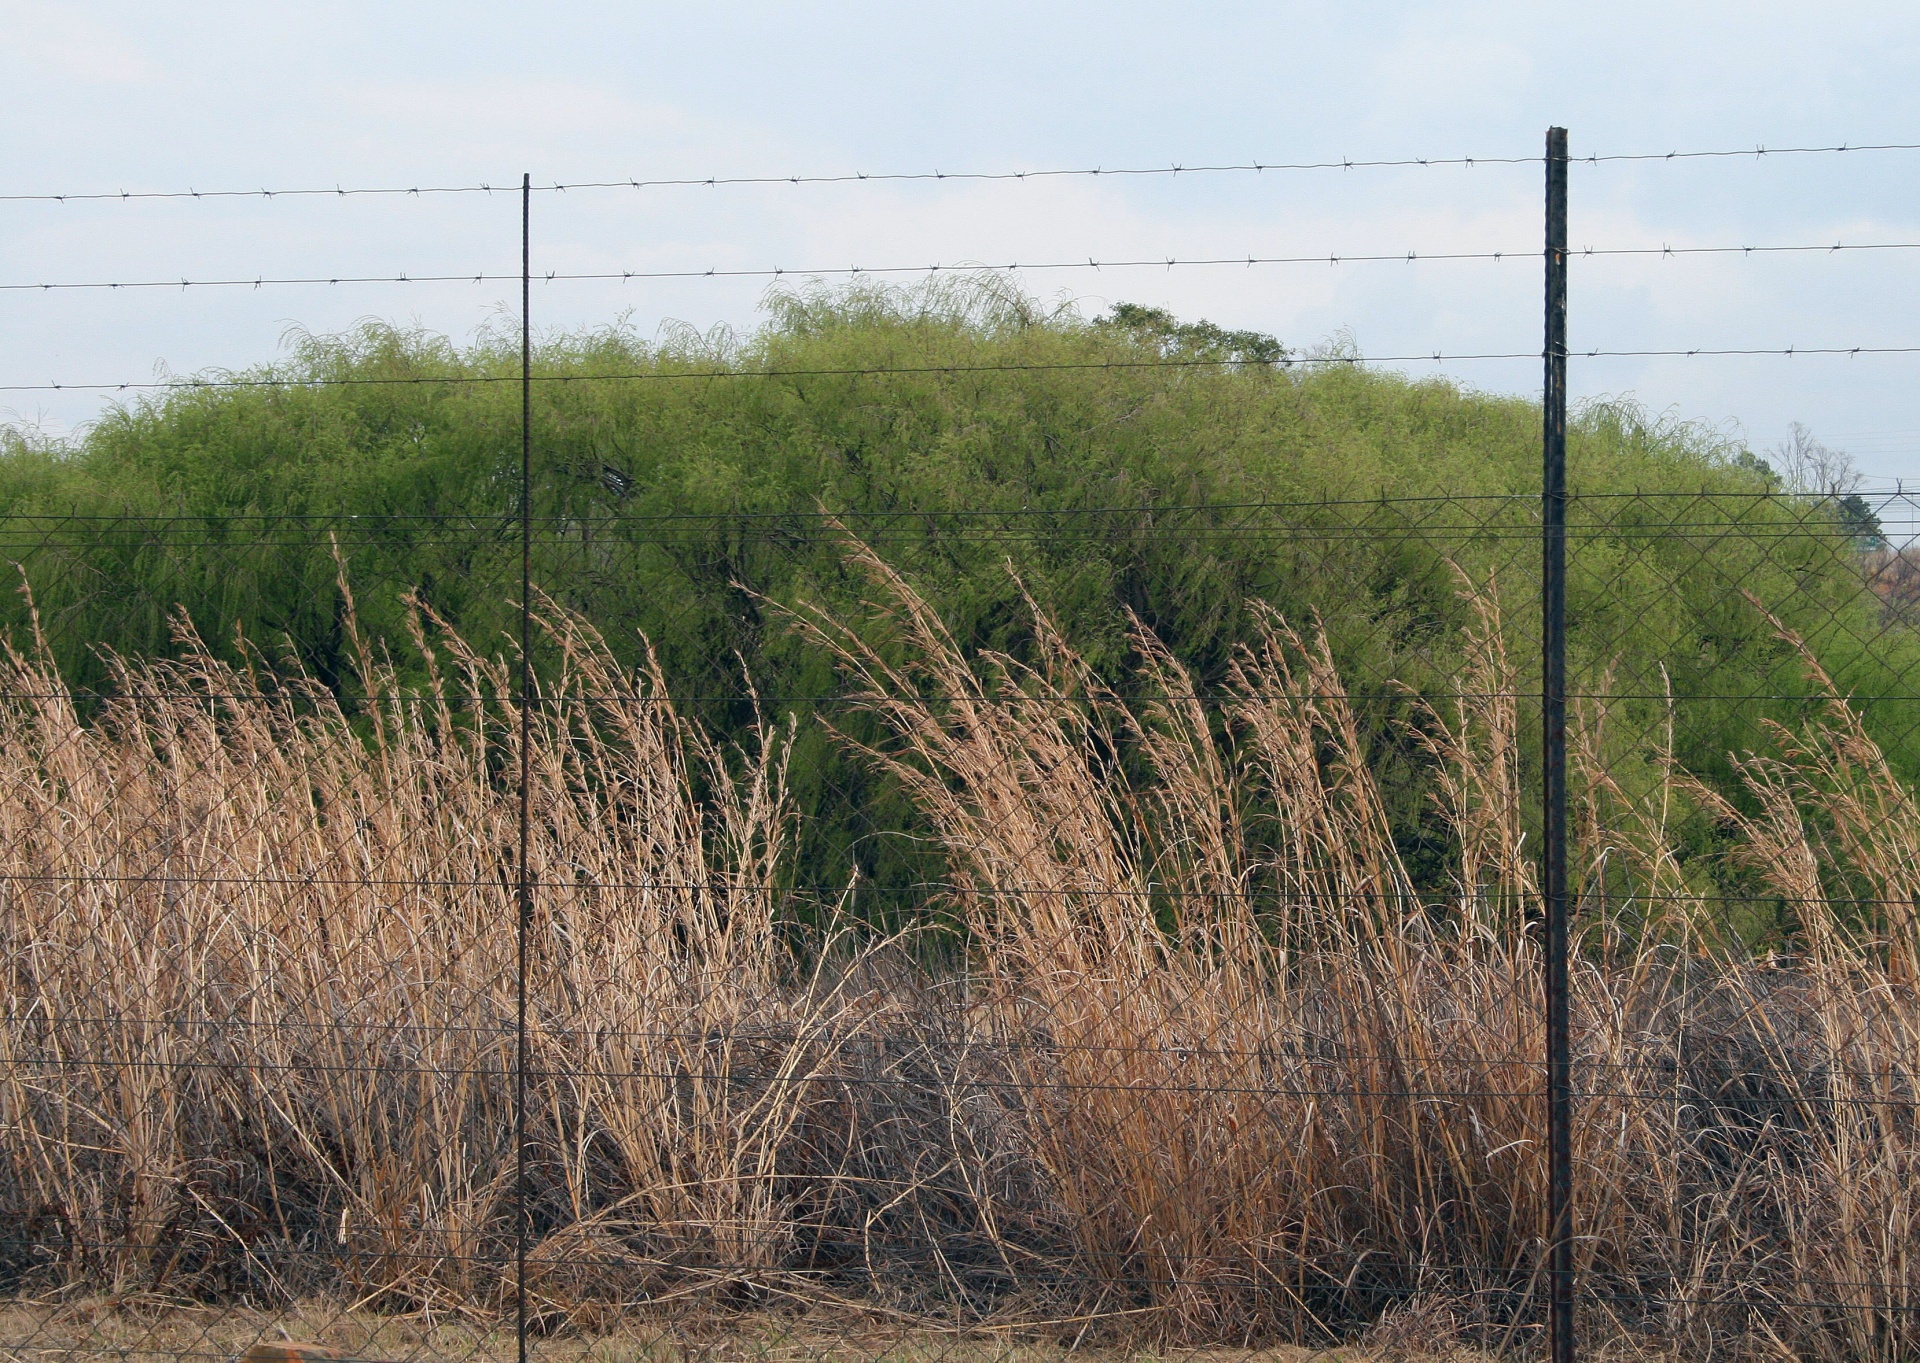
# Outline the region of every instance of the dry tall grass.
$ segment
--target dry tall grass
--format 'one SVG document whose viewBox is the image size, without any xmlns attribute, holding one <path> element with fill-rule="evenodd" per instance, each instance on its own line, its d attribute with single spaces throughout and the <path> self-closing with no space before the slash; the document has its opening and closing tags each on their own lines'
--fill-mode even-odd
<svg viewBox="0 0 1920 1363">
<path fill-rule="evenodd" d="M 1106 690 L 1038 610 L 1031 656 L 970 658 L 903 580 L 855 545 L 882 631 L 813 612 L 794 623 L 836 656 L 886 736 L 866 748 L 916 799 L 950 861 L 950 908 L 967 927 L 965 960 L 935 971 L 890 944 L 785 922 L 787 731 L 769 721 L 746 750 L 722 750 L 676 713 L 655 669 L 624 675 L 589 627 L 547 602 L 539 622 L 561 664 L 535 712 L 530 1086 L 531 1293 L 542 1329 L 606 1329 L 682 1305 L 836 1304 L 923 1321 L 1026 1324 L 1059 1337 L 1231 1343 L 1417 1330 L 1524 1349 L 1536 1329 L 1544 1194 L 1535 880 L 1524 849 L 1516 689 L 1494 584 L 1465 584 L 1477 610 L 1459 702 L 1412 725 L 1458 848 L 1452 892 L 1422 897 L 1398 856 L 1355 718 L 1324 640 L 1276 617 L 1232 669 L 1229 704 L 1208 713 L 1175 658 L 1136 625 L 1143 702 Z M 0 843 L 7 1000 L 0 1049 L 5 1274 L 32 1300 L 334 1301 L 356 1310 L 489 1320 L 511 1296 L 514 790 L 508 671 L 422 618 L 433 683 L 403 697 L 394 667 L 363 647 L 360 684 L 383 702 L 350 716 L 317 684 L 227 666 L 191 646 L 182 661 L 120 665 L 114 701 L 85 723 L 39 650 L 9 653 L 0 682 Z M 1843 697 L 1740 767 L 1752 799 L 1728 800 L 1689 780 L 1654 743 L 1651 787 L 1617 780 L 1607 714 L 1582 715 L 1580 844 L 1598 885 L 1622 865 L 1636 903 L 1592 897 L 1576 992 L 1581 1246 L 1589 1332 L 1705 1356 L 1905 1357 L 1920 1347 L 1915 881 L 1920 811 Z M 1754 960 L 1724 933 L 1666 836 L 1678 805 L 1705 806 L 1750 872 L 1800 912 L 1796 953 Z"/>
</svg>

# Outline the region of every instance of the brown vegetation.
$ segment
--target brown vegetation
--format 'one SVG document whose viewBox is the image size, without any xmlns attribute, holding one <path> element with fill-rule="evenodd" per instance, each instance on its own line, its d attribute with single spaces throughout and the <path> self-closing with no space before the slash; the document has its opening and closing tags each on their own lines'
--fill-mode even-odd
<svg viewBox="0 0 1920 1363">
<path fill-rule="evenodd" d="M 1129 704 L 1101 685 L 1039 612 L 1032 656 L 968 658 L 909 586 L 856 546 L 886 636 L 818 613 L 794 622 L 844 666 L 884 735 L 864 748 L 920 802 L 948 859 L 955 938 L 875 940 L 829 920 L 803 930 L 783 910 L 788 732 L 768 721 L 749 750 L 724 752 L 678 716 L 654 671 L 624 677 L 592 630 L 549 602 L 539 623 L 566 664 L 535 709 L 528 1125 L 531 1305 L 545 1334 L 652 1329 L 678 1311 L 844 1309 L 874 1320 L 1172 1344 L 1455 1337 L 1492 1350 L 1526 1346 L 1537 1326 L 1544 1195 L 1539 979 L 1514 706 L 1496 591 L 1480 583 L 1462 700 L 1417 725 L 1458 850 L 1453 893 L 1421 897 L 1399 857 L 1332 658 L 1315 633 L 1270 616 L 1216 716 L 1144 627 L 1134 641 L 1152 700 Z M 484 1331 L 513 1297 L 514 813 L 510 674 L 426 617 L 418 629 L 437 681 L 413 697 L 369 650 L 359 666 L 379 704 L 351 717 L 317 684 L 275 684 L 207 656 L 119 666 L 113 701 L 85 720 L 41 654 L 11 654 L 0 686 L 0 841 L 7 1006 L 0 1036 L 0 1203 L 15 1316 L 57 1335 L 101 1301 L 269 1307 L 326 1300 L 343 1320 L 409 1318 Z M 1920 1346 L 1915 883 L 1920 813 L 1842 697 L 1741 767 L 1748 798 L 1715 796 L 1653 750 L 1654 786 L 1615 779 L 1622 742 L 1593 707 L 1575 744 L 1588 879 L 1632 890 L 1589 899 L 1576 987 L 1579 1216 L 1588 1333 L 1709 1356 L 1904 1357 Z M 1714 911 L 1665 841 L 1669 810 L 1704 803 L 1748 873 L 1799 914 L 1795 952 L 1760 960 L 1713 931 Z"/>
<path fill-rule="evenodd" d="M 1883 547 L 1867 551 L 1863 557 L 1868 585 L 1884 603 L 1889 616 L 1909 623 L 1920 617 L 1920 550 L 1910 545 L 1899 548 Z"/>
</svg>

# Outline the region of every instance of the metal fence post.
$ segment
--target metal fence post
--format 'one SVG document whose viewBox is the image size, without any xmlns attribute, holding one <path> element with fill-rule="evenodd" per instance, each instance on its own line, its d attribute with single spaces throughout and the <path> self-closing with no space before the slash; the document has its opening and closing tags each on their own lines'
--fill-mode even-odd
<svg viewBox="0 0 1920 1363">
<path fill-rule="evenodd" d="M 1550 1356 L 1554 1363 L 1573 1363 L 1575 1356 L 1571 1198 L 1572 1170 L 1567 827 L 1565 599 L 1566 593 L 1566 495 L 1567 130 L 1554 126 L 1546 135 L 1545 314 L 1543 417 L 1543 860 L 1549 1243 Z"/>
<path fill-rule="evenodd" d="M 520 657 L 518 684 L 519 787 L 516 895 L 515 1079 L 513 1088 L 515 1263 L 515 1326 L 517 1363 L 527 1363 L 526 1261 L 529 1237 L 526 1140 L 528 943 L 533 909 L 529 861 L 529 827 L 531 644 L 530 604 L 532 528 L 531 485 L 530 174 L 525 174 L 522 189 L 521 466 L 519 513 L 521 546 Z"/>
</svg>

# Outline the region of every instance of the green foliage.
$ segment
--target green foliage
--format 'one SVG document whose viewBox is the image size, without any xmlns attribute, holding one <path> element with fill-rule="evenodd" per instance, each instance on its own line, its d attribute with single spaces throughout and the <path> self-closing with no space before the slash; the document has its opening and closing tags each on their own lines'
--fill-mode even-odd
<svg viewBox="0 0 1920 1363">
<path fill-rule="evenodd" d="M 1412 861 L 1437 837 L 1402 689 L 1444 694 L 1460 663 L 1461 573 L 1500 585 L 1523 678 L 1532 675 L 1539 423 L 1536 404 L 1296 354 L 1272 338 L 1124 304 L 1090 322 L 985 276 L 905 291 L 871 284 L 774 292 L 766 326 L 747 337 L 681 328 L 650 344 L 621 327 L 541 339 L 535 359 L 536 582 L 601 625 L 631 662 L 644 632 L 689 708 L 725 732 L 751 717 L 745 684 L 770 708 L 840 721 L 839 678 L 783 624 L 780 608 L 804 599 L 855 610 L 838 523 L 912 578 L 969 646 L 1023 653 L 1032 628 L 1022 589 L 1054 615 L 1096 668 L 1122 676 L 1130 613 L 1166 639 L 1203 689 L 1218 683 L 1250 627 L 1249 598 L 1323 622 L 1360 705 Z M 465 347 L 419 332 L 370 323 L 342 336 L 295 335 L 283 362 L 237 376 L 275 385 L 176 389 L 114 409 L 70 447 L 10 436 L 0 459 L 6 554 L 22 564 L 60 664 L 83 687 L 103 679 L 98 646 L 154 654 L 170 649 L 176 609 L 216 645 L 241 628 L 332 684 L 349 673 L 335 545 L 373 637 L 400 638 L 410 591 L 470 638 L 510 646 L 519 578 L 517 337 L 484 334 Z M 1694 427 L 1656 422 L 1625 406 L 1593 406 L 1569 432 L 1575 515 L 1570 618 L 1578 675 L 1633 681 L 1619 721 L 1652 729 L 1662 722 L 1661 667 L 1679 694 L 1806 695 L 1794 661 L 1742 593 L 1762 598 L 1812 641 L 1846 687 L 1888 683 L 1912 661 L 1909 642 L 1887 643 L 1854 564 L 1865 529 L 1851 510 L 1783 492 L 1765 463 Z M 925 876 L 902 800 L 805 722 L 796 761 L 807 877 L 838 884 L 853 870 L 899 884 Z M 1724 773 L 1726 752 L 1756 744 L 1760 719 L 1793 707 L 1689 700 L 1678 741 L 1688 764 Z"/>
<path fill-rule="evenodd" d="M 1880 519 L 1866 500 L 1857 493 L 1848 493 L 1832 500 L 1832 510 L 1843 532 L 1861 550 L 1871 550 L 1885 547 L 1887 543 Z"/>
<path fill-rule="evenodd" d="M 1167 310 L 1123 302 L 1115 305 L 1098 324 L 1125 331 L 1158 346 L 1163 354 L 1221 360 L 1236 364 L 1289 364 L 1293 358 L 1291 352 L 1270 334 L 1246 330 L 1228 330 L 1204 319 L 1194 323 L 1181 323 Z"/>
</svg>

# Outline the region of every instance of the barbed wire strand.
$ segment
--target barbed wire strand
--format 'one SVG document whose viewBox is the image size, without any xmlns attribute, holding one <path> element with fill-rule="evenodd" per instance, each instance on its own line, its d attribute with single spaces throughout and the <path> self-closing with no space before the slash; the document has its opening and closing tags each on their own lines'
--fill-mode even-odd
<svg viewBox="0 0 1920 1363">
<path fill-rule="evenodd" d="M 853 172 L 588 179 L 532 185 L 533 193 L 561 193 L 571 191 L 699 187 L 872 184 L 918 182 L 1017 182 L 1072 178 L 1134 178 L 1418 168 L 1537 165 L 1543 160 L 1539 154 L 1441 157 L 1332 158 L 1308 161 L 1260 161 L 1186 163 L 1146 166 L 1048 168 L 995 171 L 959 171 Z M 518 184 L 486 181 L 462 184 L 365 186 L 309 186 L 284 188 L 81 191 L 0 194 L 0 202 L 53 203 L 302 198 L 415 197 L 519 192 Z M 1569 159 L 1569 165 L 1774 157 L 1826 154 L 1920 151 L 1920 143 L 1886 142 L 1832 144 L 1592 154 Z"/>
<path fill-rule="evenodd" d="M 1422 253 L 1409 251 L 1366 255 L 1168 257 L 996 263 L 963 261 L 950 264 L 869 266 L 697 268 L 655 270 L 549 271 L 537 277 L 540 282 L 619 282 L 685 279 L 791 278 L 889 275 L 1152 268 L 1161 269 L 1232 266 L 1329 265 L 1384 262 L 1499 261 L 1520 253 L 1504 251 Z M 280 286 L 314 286 L 518 282 L 519 275 L 484 271 L 436 274 L 405 272 L 389 275 L 300 276 L 148 279 L 117 281 L 62 281 L 0 284 L 0 292 L 48 292 L 66 290 L 166 290 L 217 287 L 260 288 Z"/>
<path fill-rule="evenodd" d="M 630 371 L 601 374 L 534 374 L 534 383 L 554 384 L 748 379 L 917 376 L 1034 372 L 1119 371 L 1160 369 L 1329 367 L 1411 363 L 1447 364 L 1469 362 L 1539 360 L 1539 351 L 1444 352 L 1438 351 L 1384 355 L 1291 355 L 1281 361 L 1250 360 L 1233 356 L 1184 359 L 772 369 L 708 369 L 677 371 Z M 476 375 L 349 377 L 170 378 L 146 381 L 0 384 L 0 392 L 130 391 L 277 388 L 464 386 L 521 382 L 519 375 Z M 1596 348 L 1569 352 L 1573 358 L 1590 359 L 1756 357 L 1828 357 L 1895 356 L 1920 354 L 1920 345 L 1788 346 L 1782 347 L 1711 347 L 1620 349 Z"/>
<path fill-rule="evenodd" d="M 1349 264 L 1538 261 L 1539 251 L 1503 250 L 1423 252 L 1411 249 L 1403 252 L 1331 253 L 1283 256 L 1142 257 L 1107 259 L 937 263 L 926 265 L 634 269 L 591 271 L 549 271 L 536 277 L 540 282 L 622 282 L 663 280 L 813 277 L 1082 270 L 1345 265 Z M 25 282 L 0 284 L 0 292 L 115 291 L 313 286 L 520 282 L 518 273 L 478 272 L 424 273 L 405 271 L 389 275 L 184 277 L 161 279 Z M 1582 259 L 1688 256 L 1810 254 L 1829 256 L 1846 252 L 1920 251 L 1920 241 L 1835 243 L 1747 246 L 1720 245 L 1692 246 L 1584 247 L 1572 253 Z"/>
</svg>

